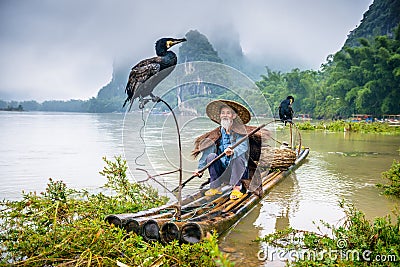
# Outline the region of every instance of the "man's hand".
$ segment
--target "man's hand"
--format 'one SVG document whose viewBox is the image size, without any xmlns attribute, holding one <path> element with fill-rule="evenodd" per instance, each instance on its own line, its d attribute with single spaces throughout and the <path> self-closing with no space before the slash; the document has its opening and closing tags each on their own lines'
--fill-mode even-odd
<svg viewBox="0 0 400 267">
<path fill-rule="evenodd" d="M 197 168 L 193 173 L 194 176 L 198 176 L 200 179 L 203 175 L 203 172 L 199 172 L 199 171 Z"/>
<path fill-rule="evenodd" d="M 224 153 L 228 156 L 230 156 L 234 154 L 234 150 L 230 147 L 227 147 L 224 152 L 226 152 Z"/>
</svg>

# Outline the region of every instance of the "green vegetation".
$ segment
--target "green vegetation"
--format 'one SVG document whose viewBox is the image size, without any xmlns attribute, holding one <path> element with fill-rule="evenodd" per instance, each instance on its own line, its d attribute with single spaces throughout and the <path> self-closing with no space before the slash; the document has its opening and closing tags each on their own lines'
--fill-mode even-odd
<svg viewBox="0 0 400 267">
<path fill-rule="evenodd" d="M 398 101 L 400 94 L 398 87 L 400 83 L 400 28 L 398 26 L 394 40 L 387 36 L 377 36 L 372 43 L 364 39 L 360 39 L 361 47 L 345 47 L 334 55 L 329 57 L 327 63 L 322 65 L 321 71 L 314 71 L 310 70 L 302 71 L 295 69 L 288 73 L 284 73 L 273 71 L 267 68 L 267 74 L 262 76 L 261 80 L 256 83 L 269 101 L 275 111 L 278 107 L 280 102 L 288 95 L 292 95 L 296 98 L 293 107 L 296 112 L 310 114 L 315 118 L 323 118 L 327 119 L 348 117 L 352 114 L 364 113 L 374 115 L 378 117 L 384 114 L 400 114 L 400 108 Z"/>
<path fill-rule="evenodd" d="M 331 236 L 291 229 L 291 228 L 268 235 L 257 241 L 265 242 L 271 247 L 277 250 L 282 249 L 289 253 L 287 255 L 297 256 L 297 260 L 292 257 L 293 262 L 289 262 L 289 266 L 398 266 L 400 261 L 400 215 L 396 212 L 396 219 L 393 223 L 389 215 L 381 218 L 375 218 L 372 223 L 366 219 L 364 214 L 356 209 L 351 205 L 346 205 L 342 201 L 340 205 L 343 209 L 346 215 L 343 223 L 339 226 L 331 225 L 324 222 L 318 228 L 322 226 L 331 231 Z"/>
<path fill-rule="evenodd" d="M 382 173 L 382 178 L 389 181 L 389 184 L 378 184 L 377 186 L 384 189 L 384 194 L 389 195 L 394 195 L 400 198 L 400 161 L 398 161 L 394 160 L 391 167 L 388 171 Z"/>
<path fill-rule="evenodd" d="M 336 132 L 344 132 L 342 131 L 365 133 L 370 133 L 393 134 L 400 134 L 400 127 L 391 127 L 388 123 L 372 122 L 374 123 L 358 122 L 349 122 L 341 120 L 336 121 L 320 121 L 315 123 L 305 122 L 296 122 L 296 125 L 299 130 L 326 130 Z"/>
<path fill-rule="evenodd" d="M 36 111 L 55 112 L 53 111 L 62 112 L 87 112 L 89 107 L 90 101 L 76 100 L 63 101 L 57 100 L 45 101 L 41 103 L 33 100 L 27 101 L 20 101 L 22 102 L 12 101 L 8 102 L 6 101 L 0 100 L 0 109 L 4 109 L 7 107 L 16 107 L 21 106 L 24 111 Z"/>
<path fill-rule="evenodd" d="M 373 40 L 374 36 L 383 35 L 394 32 L 394 28 L 400 23 L 400 16 L 397 15 L 400 13 L 400 2 L 396 0 L 395 1 L 387 0 L 374 0 L 368 11 L 365 12 L 363 16 L 362 23 L 355 30 L 351 31 L 345 43 L 345 46 L 357 46 L 359 38 L 368 38 L 369 40 Z"/>
<path fill-rule="evenodd" d="M 0 252 L 2 256 L 0 260 L 0 265 L 30 266 L 116 266 L 122 263 L 128 266 L 226 266 L 232 265 L 218 249 L 216 236 L 211 236 L 203 242 L 192 245 L 180 244 L 176 241 L 164 246 L 158 242 L 149 244 L 143 241 L 141 237 L 109 224 L 103 220 L 106 215 L 112 213 L 122 213 L 135 212 L 157 206 L 165 203 L 166 199 L 161 197 L 152 189 L 143 185 L 130 183 L 126 177 L 126 162 L 117 156 L 113 162 L 104 158 L 106 165 L 101 173 L 108 179 L 104 187 L 113 191 L 111 196 L 102 193 L 92 194 L 86 191 L 69 189 L 63 182 L 50 180 L 45 192 L 38 195 L 34 193 L 23 193 L 22 200 L 12 201 L 3 199 L 0 203 Z"/>
<path fill-rule="evenodd" d="M 6 107 L 0 108 L 0 110 L 5 111 L 23 111 L 23 107 L 20 103 L 17 107 L 14 107 L 9 105 Z"/>
</svg>

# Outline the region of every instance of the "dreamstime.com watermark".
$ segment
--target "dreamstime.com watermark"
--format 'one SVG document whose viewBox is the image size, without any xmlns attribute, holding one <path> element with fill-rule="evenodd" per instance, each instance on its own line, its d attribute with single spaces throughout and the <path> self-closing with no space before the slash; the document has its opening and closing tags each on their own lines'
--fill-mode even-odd
<svg viewBox="0 0 400 267">
<path fill-rule="evenodd" d="M 375 262 L 396 262 L 400 260 L 393 254 L 384 255 L 382 254 L 373 255 L 372 251 L 368 250 L 360 251 L 353 249 L 347 249 L 347 241 L 344 239 L 339 239 L 337 242 L 337 247 L 340 249 L 332 250 L 311 250 L 307 249 L 299 250 L 290 250 L 279 248 L 275 248 L 267 247 L 258 251 L 257 256 L 259 261 L 295 261 L 302 260 L 321 261 L 325 259 L 329 259 L 333 261 L 338 260 L 360 261 Z"/>
</svg>

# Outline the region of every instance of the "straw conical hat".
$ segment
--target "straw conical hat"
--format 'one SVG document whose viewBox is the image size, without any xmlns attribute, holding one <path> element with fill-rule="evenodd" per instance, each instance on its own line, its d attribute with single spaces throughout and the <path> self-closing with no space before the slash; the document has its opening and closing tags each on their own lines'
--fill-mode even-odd
<svg viewBox="0 0 400 267">
<path fill-rule="evenodd" d="M 213 121 L 219 124 L 220 124 L 220 112 L 222 107 L 226 107 L 227 106 L 233 109 L 238 116 L 235 120 L 239 120 L 242 124 L 246 124 L 251 120 L 251 116 L 249 111 L 246 107 L 239 103 L 234 101 L 226 100 L 216 100 L 209 103 L 206 108 L 206 113 L 209 118 Z"/>
</svg>

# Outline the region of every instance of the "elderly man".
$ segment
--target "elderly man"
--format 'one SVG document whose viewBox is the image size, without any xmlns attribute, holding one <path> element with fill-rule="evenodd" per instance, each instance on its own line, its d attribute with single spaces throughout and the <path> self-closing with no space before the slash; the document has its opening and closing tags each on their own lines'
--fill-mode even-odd
<svg viewBox="0 0 400 267">
<path fill-rule="evenodd" d="M 251 118 L 250 113 L 247 108 L 237 102 L 225 100 L 217 100 L 209 103 L 206 108 L 206 112 L 209 118 L 221 126 L 208 133 L 197 138 L 195 144 L 195 148 L 191 155 L 197 156 L 201 152 L 203 152 L 198 164 L 198 168 L 193 174 L 199 176 L 203 175 L 198 170 L 202 168 L 222 153 L 225 152 L 224 156 L 208 167 L 210 178 L 210 189 L 204 195 L 210 196 L 223 193 L 219 189 L 223 182 L 228 183 L 234 187 L 230 196 L 231 199 L 237 199 L 243 196 L 241 189 L 241 179 L 248 179 L 249 175 L 248 167 L 249 151 L 249 141 L 242 142 L 234 149 L 230 148 L 233 145 L 247 134 L 245 124 L 249 122 Z"/>
</svg>

